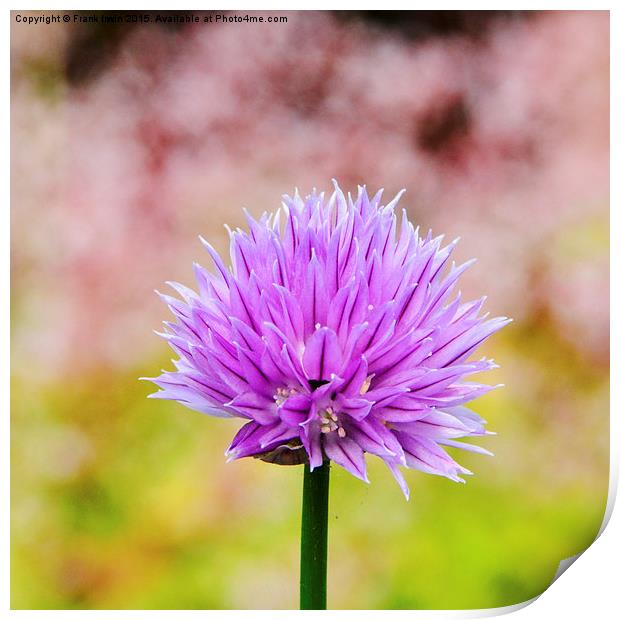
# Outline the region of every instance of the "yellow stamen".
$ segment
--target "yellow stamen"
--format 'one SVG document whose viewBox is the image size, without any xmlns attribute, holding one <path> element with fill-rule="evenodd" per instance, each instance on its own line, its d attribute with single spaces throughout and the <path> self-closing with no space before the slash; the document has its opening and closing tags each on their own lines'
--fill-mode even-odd
<svg viewBox="0 0 620 620">
<path fill-rule="evenodd" d="M 370 387 L 372 379 L 374 378 L 374 374 L 372 374 L 367 377 L 363 383 L 361 388 L 360 391 L 360 395 L 363 395 L 367 393 Z"/>
</svg>

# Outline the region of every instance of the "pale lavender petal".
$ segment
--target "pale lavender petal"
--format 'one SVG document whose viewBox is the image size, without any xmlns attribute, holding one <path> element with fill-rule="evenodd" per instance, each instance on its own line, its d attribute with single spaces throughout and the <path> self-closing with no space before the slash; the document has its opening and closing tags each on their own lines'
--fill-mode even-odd
<svg viewBox="0 0 620 620">
<path fill-rule="evenodd" d="M 399 468 L 400 463 L 390 458 L 382 457 L 397 482 L 407 501 L 409 501 L 410 497 L 410 491 L 406 481 Z"/>
<path fill-rule="evenodd" d="M 444 439 L 438 442 L 445 446 L 452 447 L 475 453 L 490 456 L 495 456 L 492 452 L 480 446 L 476 445 L 452 440 Z"/>
<path fill-rule="evenodd" d="M 396 434 L 404 450 L 407 466 L 411 468 L 418 469 L 427 473 L 443 476 L 458 482 L 465 482 L 458 474 L 467 474 L 472 473 L 460 466 L 434 441 L 420 437 L 414 437 L 398 431 Z"/>
</svg>

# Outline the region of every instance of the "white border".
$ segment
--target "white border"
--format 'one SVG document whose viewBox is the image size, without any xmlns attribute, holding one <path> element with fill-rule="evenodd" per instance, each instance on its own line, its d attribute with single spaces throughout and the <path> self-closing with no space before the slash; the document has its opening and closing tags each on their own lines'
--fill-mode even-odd
<svg viewBox="0 0 620 620">
<path fill-rule="evenodd" d="M 329 615 L 379 617 L 396 614 L 416 617 L 453 618 L 489 617 L 518 611 L 520 618 L 535 620 L 556 617 L 583 618 L 586 614 L 595 619 L 615 617 L 620 609 L 617 593 L 616 555 L 620 547 L 620 528 L 617 515 L 610 519 L 618 485 L 618 448 L 620 444 L 618 417 L 618 391 L 612 380 L 610 432 L 611 450 L 611 468 L 608 504 L 600 534 L 605 531 L 566 573 L 557 580 L 538 598 L 508 607 L 484 610 L 448 611 L 329 611 Z M 10 611 L 10 534 L 9 503 L 10 429 L 8 389 L 4 391 L 7 407 L 4 422 L 4 449 L 1 454 L 2 526 L 0 576 L 0 613 L 27 619 L 43 616 L 51 619 L 80 618 L 84 616 L 96 618 L 122 617 L 130 620 L 155 617 L 165 619 L 185 620 L 207 614 L 213 618 L 236 617 L 269 619 L 302 612 L 280 611 L 70 611 L 63 610 Z M 221 2 L 209 7 L 205 3 L 185 2 L 182 8 L 187 10 L 228 9 L 259 10 L 376 9 L 376 3 L 361 0 L 357 2 L 318 2 L 314 4 L 276 1 L 265 3 L 247 0 L 243 3 Z M 433 9 L 448 10 L 610 10 L 611 2 L 471 2 L 466 7 L 460 2 L 443 2 L 433 4 Z M 2 210 L 0 236 L 4 267 L 0 272 L 2 290 L 10 291 L 10 216 L 9 211 L 10 191 L 10 144 L 7 140 L 3 166 L 6 208 Z M 615 265 L 620 264 L 617 248 L 618 216 L 612 208 L 611 217 L 611 231 L 612 247 L 611 316 L 616 317 L 620 309 Z M 612 110 L 620 109 L 618 97 L 618 11 L 611 10 Z M 8 379 L 10 372 L 10 352 L 9 303 L 7 294 L 1 308 L 2 324 L 0 335 L 2 374 Z M 5 91 L 4 135 L 8 137 L 10 129 L 10 60 L 7 52 L 3 60 Z M 611 171 L 617 170 L 618 122 L 612 114 Z M 611 377 L 616 376 L 618 335 L 617 327 L 612 320 L 611 331 L 612 350 L 611 359 Z M 428 5 L 399 2 L 384 2 L 380 8 L 384 10 L 425 9 Z M 50 2 L 23 2 L 18 10 L 57 10 Z M 133 4 L 134 10 L 173 10 L 158 2 Z M 1 33 L 6 39 L 5 51 L 10 49 L 10 15 L 7 10 Z M 611 205 L 618 205 L 618 180 L 612 176 L 611 191 Z M 81 2 L 80 10 L 100 10 L 100 3 Z M 127 10 L 125 3 L 111 2 L 105 10 Z M 323 617 L 326 612 L 303 612 L 308 618 Z"/>
</svg>

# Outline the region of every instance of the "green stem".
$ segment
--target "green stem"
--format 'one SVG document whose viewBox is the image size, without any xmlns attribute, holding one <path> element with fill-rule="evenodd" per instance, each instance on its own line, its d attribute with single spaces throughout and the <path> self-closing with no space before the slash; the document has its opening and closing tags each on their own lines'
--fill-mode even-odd
<svg viewBox="0 0 620 620">
<path fill-rule="evenodd" d="M 300 595 L 300 609 L 326 609 L 327 542 L 328 524 L 328 508 L 330 463 L 327 459 L 322 465 L 311 472 L 309 465 L 305 464 L 304 473 L 301 536 Z"/>
</svg>

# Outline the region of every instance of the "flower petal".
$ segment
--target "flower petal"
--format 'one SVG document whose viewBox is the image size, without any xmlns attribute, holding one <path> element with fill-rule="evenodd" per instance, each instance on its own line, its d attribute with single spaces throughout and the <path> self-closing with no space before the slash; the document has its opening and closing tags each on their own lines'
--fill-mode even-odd
<svg viewBox="0 0 620 620">
<path fill-rule="evenodd" d="M 262 425 L 275 423 L 278 418 L 274 401 L 252 391 L 246 391 L 225 404 L 229 407 L 233 409 L 242 415 L 247 416 Z"/>
<path fill-rule="evenodd" d="M 325 451 L 328 457 L 342 467 L 352 474 L 365 482 L 369 482 L 366 471 L 366 465 L 363 451 L 361 447 L 352 440 L 346 437 L 342 438 L 335 433 L 329 433 L 325 436 L 324 443 Z"/>
<path fill-rule="evenodd" d="M 238 432 L 226 452 L 229 461 L 249 456 L 253 456 L 274 448 L 294 436 L 290 428 L 280 422 L 268 425 L 261 425 L 252 421 L 243 426 Z"/>
<path fill-rule="evenodd" d="M 310 397 L 304 394 L 297 394 L 287 398 L 283 405 L 280 407 L 279 412 L 280 417 L 283 421 L 292 426 L 299 425 L 305 422 L 309 418 L 312 404 Z"/>
<path fill-rule="evenodd" d="M 306 376 L 309 380 L 318 381 L 327 381 L 331 380 L 331 375 L 339 373 L 342 362 L 342 353 L 335 332 L 327 327 L 321 327 L 314 332 L 308 340 L 303 357 L 303 364 Z"/>
<path fill-rule="evenodd" d="M 372 408 L 373 402 L 361 397 L 355 398 L 349 398 L 339 395 L 336 400 L 338 410 L 346 414 L 352 418 L 360 421 L 367 417 Z"/>
<path fill-rule="evenodd" d="M 406 463 L 408 467 L 420 470 L 429 473 L 446 477 L 454 481 L 461 482 L 465 482 L 458 474 L 472 474 L 468 470 L 457 464 L 435 441 L 420 437 L 414 437 L 405 433 L 399 432 L 394 432 L 402 446 L 405 453 Z"/>
<path fill-rule="evenodd" d="M 305 449 L 308 455 L 310 470 L 312 471 L 323 464 L 323 452 L 321 444 L 321 435 L 318 422 L 315 418 L 316 414 L 316 408 L 313 402 L 310 415 L 307 421 L 301 425 L 301 429 L 300 438 Z"/>
</svg>

